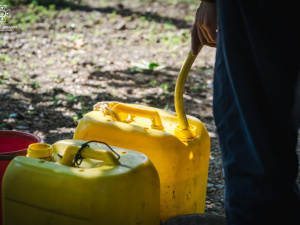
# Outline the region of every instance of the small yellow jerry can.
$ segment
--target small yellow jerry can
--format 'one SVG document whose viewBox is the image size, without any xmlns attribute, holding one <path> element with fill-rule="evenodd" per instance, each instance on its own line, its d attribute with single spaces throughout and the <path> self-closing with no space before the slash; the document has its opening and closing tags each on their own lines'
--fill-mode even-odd
<svg viewBox="0 0 300 225">
<path fill-rule="evenodd" d="M 65 140 L 57 142 L 51 146 L 46 144 L 33 144 L 28 147 L 28 156 L 18 156 L 12 160 L 5 173 L 3 181 L 3 225 L 19 224 L 26 225 L 38 224 L 61 225 L 136 225 L 140 224 L 151 225 L 160 225 L 159 208 L 159 177 L 153 165 L 144 154 L 129 150 L 109 146 L 104 143 L 90 142 L 75 140 Z"/>
<path fill-rule="evenodd" d="M 160 216 L 163 221 L 181 215 L 197 213 L 204 213 L 208 172 L 210 148 L 210 139 L 207 131 L 201 121 L 194 117 L 190 116 L 186 117 L 183 102 L 183 94 L 185 81 L 189 71 L 196 57 L 190 53 L 187 58 L 182 68 L 176 85 L 175 96 L 175 101 L 176 113 L 146 106 L 113 102 L 103 102 L 96 104 L 93 111 L 86 114 L 80 121 L 75 131 L 73 138 L 87 141 L 92 140 L 105 140 L 108 144 L 137 151 L 146 154 L 157 169 L 160 179 Z"/>
</svg>

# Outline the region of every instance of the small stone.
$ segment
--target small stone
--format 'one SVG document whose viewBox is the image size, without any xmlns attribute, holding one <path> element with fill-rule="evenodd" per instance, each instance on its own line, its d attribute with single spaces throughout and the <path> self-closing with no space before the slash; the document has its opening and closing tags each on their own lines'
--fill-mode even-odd
<svg viewBox="0 0 300 225">
<path fill-rule="evenodd" d="M 32 110 L 30 111 L 34 110 L 34 108 L 31 104 L 28 108 L 28 110 Z"/>
<path fill-rule="evenodd" d="M 17 126 L 14 128 L 21 130 L 26 130 L 30 127 L 26 126 Z"/>
<path fill-rule="evenodd" d="M 208 133 L 211 139 L 212 138 L 214 138 L 212 139 L 217 138 L 216 134 L 212 132 L 208 132 Z"/>
<path fill-rule="evenodd" d="M 58 100 L 56 103 L 57 107 L 58 106 L 62 105 L 62 100 Z"/>
<path fill-rule="evenodd" d="M 75 73 L 79 72 L 78 71 L 78 67 L 76 66 L 75 66 L 72 68 L 72 72 Z"/>
<path fill-rule="evenodd" d="M 218 188 L 220 189 L 223 189 L 224 187 L 224 185 L 218 184 L 214 186 Z"/>
<path fill-rule="evenodd" d="M 65 106 L 69 105 L 68 104 L 68 102 L 66 101 L 62 101 L 62 105 Z"/>
<path fill-rule="evenodd" d="M 115 25 L 115 29 L 120 30 L 122 30 L 126 28 L 126 23 L 123 21 L 119 22 L 119 23 Z"/>
<path fill-rule="evenodd" d="M 201 92 L 203 93 L 200 93 L 200 97 L 205 98 L 206 98 L 207 94 L 205 92 Z"/>
<path fill-rule="evenodd" d="M 14 118 L 11 118 L 7 119 L 6 123 L 6 127 L 9 129 L 14 129 L 15 125 L 15 121 L 16 122 Z"/>
<path fill-rule="evenodd" d="M 10 114 L 9 117 L 10 118 L 22 119 L 26 119 L 25 118 L 24 114 L 20 113 L 12 113 L 14 114 Z"/>
<path fill-rule="evenodd" d="M 214 188 L 210 188 L 206 191 L 210 193 L 211 193 L 217 190 Z"/>
<path fill-rule="evenodd" d="M 209 89 L 212 89 L 213 87 L 213 85 L 212 84 L 208 84 L 205 86 Z"/>
<path fill-rule="evenodd" d="M 214 185 L 210 183 L 207 183 L 207 188 L 212 188 Z"/>
</svg>

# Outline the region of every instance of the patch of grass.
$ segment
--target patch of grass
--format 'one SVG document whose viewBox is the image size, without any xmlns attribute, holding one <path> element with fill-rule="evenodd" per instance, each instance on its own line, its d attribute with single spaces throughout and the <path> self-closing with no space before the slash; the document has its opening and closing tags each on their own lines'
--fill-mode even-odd
<svg viewBox="0 0 300 225">
<path fill-rule="evenodd" d="M 81 59 L 77 56 L 74 56 L 71 61 L 71 64 L 74 65 L 78 64 L 80 60 Z"/>
<path fill-rule="evenodd" d="M 145 16 L 142 16 L 138 19 L 140 19 L 138 26 L 140 29 L 143 28 L 148 28 L 150 24 L 149 20 L 150 19 Z"/>
<path fill-rule="evenodd" d="M 184 35 L 172 34 L 174 33 L 170 34 L 166 33 L 167 34 L 164 34 L 161 38 L 162 43 L 165 45 L 170 46 L 168 47 L 173 47 L 179 45 L 183 45 L 187 41 L 188 37 Z"/>
<path fill-rule="evenodd" d="M 80 33 L 76 33 L 72 34 L 72 35 L 68 37 L 68 40 L 72 42 L 76 40 L 81 39 L 85 36 L 84 35 Z"/>
<path fill-rule="evenodd" d="M 65 32 L 61 32 L 63 33 L 56 33 L 55 38 L 58 39 L 62 39 L 66 37 L 67 35 L 67 33 Z"/>
<path fill-rule="evenodd" d="M 29 66 L 31 68 L 35 68 L 37 66 L 36 63 L 30 63 Z"/>
<path fill-rule="evenodd" d="M 7 63 L 11 61 L 12 60 L 10 56 L 5 54 L 0 54 L 0 61 L 6 62 Z"/>
<path fill-rule="evenodd" d="M 46 17 L 48 19 L 52 19 L 59 13 L 57 12 L 55 4 L 48 4 L 48 6 L 38 5 L 40 4 L 36 1 L 32 1 L 32 3 L 27 6 L 27 10 L 26 13 L 21 12 L 17 13 L 14 17 L 9 18 L 8 23 L 11 25 L 18 25 L 18 26 L 21 30 L 25 30 L 27 27 L 40 21 L 44 21 Z"/>
<path fill-rule="evenodd" d="M 22 63 L 20 63 L 19 68 L 20 70 L 24 71 L 26 69 L 26 65 Z"/>
<path fill-rule="evenodd" d="M 115 87 L 112 91 L 111 95 L 113 96 L 111 97 L 117 98 L 118 94 L 118 91 Z"/>
<path fill-rule="evenodd" d="M 89 107 L 85 106 L 82 106 L 81 109 L 87 112 L 89 111 Z"/>
<path fill-rule="evenodd" d="M 3 78 L 8 79 L 11 77 L 11 76 L 6 69 L 5 71 L 4 69 L 3 74 Z"/>
<path fill-rule="evenodd" d="M 149 83 L 149 85 L 154 86 L 158 83 L 157 82 L 156 80 L 151 80 Z"/>
<path fill-rule="evenodd" d="M 186 17 L 185 15 L 183 19 L 186 21 L 190 22 L 194 22 L 195 18 L 194 16 L 190 15 L 186 15 Z"/>
<path fill-rule="evenodd" d="M 76 116 L 72 116 L 73 121 L 75 122 L 79 120 L 79 116 L 77 114 Z"/>
<path fill-rule="evenodd" d="M 66 101 L 75 102 L 77 98 L 77 97 L 78 96 L 74 95 L 68 93 L 66 96 Z"/>
<path fill-rule="evenodd" d="M 198 83 L 194 83 L 191 88 L 191 91 L 194 92 L 201 92 L 205 90 L 207 85 L 205 78 L 203 81 Z"/>
<path fill-rule="evenodd" d="M 169 92 L 169 84 L 167 83 L 163 83 L 159 86 L 166 92 Z"/>
<path fill-rule="evenodd" d="M 163 24 L 163 28 L 168 31 L 173 31 L 177 30 L 176 26 L 171 23 L 167 22 Z"/>
<path fill-rule="evenodd" d="M 22 73 L 22 77 L 23 77 L 22 83 L 28 83 L 28 74 L 24 73 Z"/>
<path fill-rule="evenodd" d="M 53 102 L 53 104 L 57 104 L 60 99 L 58 97 L 54 97 Z"/>
<path fill-rule="evenodd" d="M 33 84 L 33 88 L 36 89 L 41 87 L 39 83 L 36 81 L 34 81 Z"/>
<path fill-rule="evenodd" d="M 148 72 L 157 71 L 165 68 L 166 67 L 165 65 L 161 65 L 161 67 L 158 63 L 154 62 L 148 62 L 144 60 L 140 63 L 133 63 L 134 67 L 130 68 L 130 71 L 134 73 L 144 71 Z"/>
<path fill-rule="evenodd" d="M 55 62 L 51 59 L 48 59 L 46 62 L 47 65 L 53 65 L 54 63 Z"/>
<path fill-rule="evenodd" d="M 3 3 L 8 5 L 25 4 L 43 5 L 48 5 L 61 4 L 65 4 L 69 2 L 73 3 L 74 1 L 72 0 L 3 0 Z M 74 2 L 76 3 L 78 4 L 81 3 L 81 0 L 77 0 L 77 1 Z"/>
<path fill-rule="evenodd" d="M 65 12 L 71 12 L 71 8 L 69 7 L 67 7 L 62 10 Z"/>
<path fill-rule="evenodd" d="M 100 31 L 96 31 L 95 34 L 96 36 L 100 36 L 104 34 L 105 33 L 104 30 L 98 30 Z"/>
<path fill-rule="evenodd" d="M 116 44 L 116 46 L 120 46 L 118 47 L 124 46 L 124 41 L 122 39 L 115 37 L 117 38 L 113 38 L 112 41 L 112 42 Z"/>
<path fill-rule="evenodd" d="M 110 15 L 117 15 L 118 14 L 117 10 L 113 10 Z"/>
<path fill-rule="evenodd" d="M 51 82 L 58 82 L 59 80 L 59 76 L 51 76 L 50 79 Z"/>
</svg>

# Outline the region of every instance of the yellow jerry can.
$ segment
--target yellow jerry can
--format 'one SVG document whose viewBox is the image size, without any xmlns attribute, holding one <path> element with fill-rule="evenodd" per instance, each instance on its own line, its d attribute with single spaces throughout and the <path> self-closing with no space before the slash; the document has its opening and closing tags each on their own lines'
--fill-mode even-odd
<svg viewBox="0 0 300 225">
<path fill-rule="evenodd" d="M 132 104 L 126 104 L 115 102 L 102 102 L 95 105 L 94 110 L 86 114 L 80 121 L 75 131 L 73 138 L 84 140 L 105 140 L 108 144 L 141 152 L 148 156 L 153 163 L 157 170 L 160 178 L 160 216 L 163 221 L 181 215 L 197 213 L 204 213 L 208 172 L 210 149 L 210 139 L 207 131 L 200 120 L 191 116 L 186 117 L 183 101 L 183 94 L 185 81 L 189 71 L 196 57 L 189 53 L 181 70 L 177 81 L 175 93 L 175 101 L 176 113 L 155 108 Z"/>
<path fill-rule="evenodd" d="M 29 146 L 28 156 L 18 156 L 12 160 L 5 173 L 2 186 L 3 206 L 3 225 L 17 224 L 28 225 L 37 224 L 60 225 L 136 225 L 140 224 L 151 225 L 160 225 L 159 208 L 159 178 L 156 170 L 151 162 L 144 154 L 134 151 L 109 146 L 104 143 L 99 143 L 76 140 L 65 140 L 57 142 L 51 146 L 44 144 L 36 144 Z"/>
</svg>

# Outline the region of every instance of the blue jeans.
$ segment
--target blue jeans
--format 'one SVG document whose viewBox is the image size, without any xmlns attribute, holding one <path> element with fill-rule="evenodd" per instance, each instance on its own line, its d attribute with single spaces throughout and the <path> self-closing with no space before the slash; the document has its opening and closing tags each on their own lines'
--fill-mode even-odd
<svg viewBox="0 0 300 225">
<path fill-rule="evenodd" d="M 218 35 L 214 82 L 214 94 L 213 111 L 221 148 L 226 188 L 225 193 L 225 204 L 227 221 L 228 225 L 293 224 L 300 224 L 300 206 L 299 191 L 296 181 L 298 173 L 298 160 L 296 152 L 297 134 L 292 117 L 292 110 L 294 103 L 297 74 L 300 68 L 300 39 L 298 19 L 296 21 L 297 7 L 287 4 L 279 4 L 275 1 L 265 0 L 253 0 L 249 1 L 235 0 L 218 0 L 217 4 L 218 12 Z"/>
</svg>

